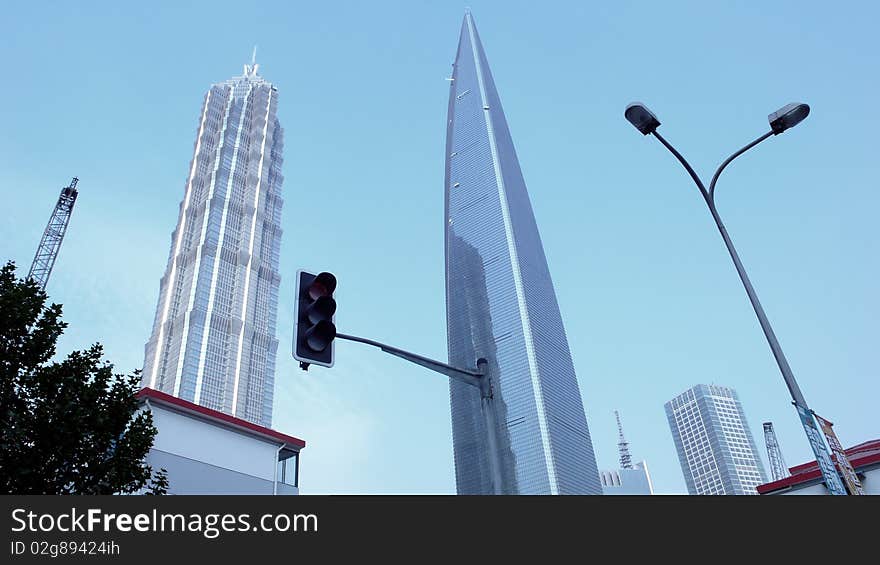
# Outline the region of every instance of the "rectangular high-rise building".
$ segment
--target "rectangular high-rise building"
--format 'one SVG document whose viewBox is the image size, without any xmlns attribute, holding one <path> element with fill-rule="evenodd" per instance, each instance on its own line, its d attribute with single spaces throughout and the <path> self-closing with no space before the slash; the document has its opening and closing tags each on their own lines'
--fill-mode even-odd
<svg viewBox="0 0 880 565">
<path fill-rule="evenodd" d="M 210 87 L 201 109 L 194 149 L 165 273 L 161 279 L 158 304 L 152 334 L 146 345 L 142 385 L 268 427 L 272 424 L 275 361 L 278 342 L 275 335 L 279 283 L 279 267 L 283 131 L 276 117 L 278 96 L 276 88 L 257 74 L 258 66 L 254 63 L 245 66 L 243 75 Z"/>
<path fill-rule="evenodd" d="M 757 495 L 756 486 L 766 482 L 766 474 L 740 402 L 735 390 L 725 386 L 700 384 L 689 389 L 665 404 L 665 409 L 689 494 L 694 495 Z"/>
<path fill-rule="evenodd" d="M 477 358 L 487 358 L 493 378 L 501 464 L 501 492 L 512 494 L 602 494 L 599 476 L 576 375 L 540 236 L 502 107 L 471 13 L 465 13 L 450 85 L 445 162 L 445 238 L 448 348 L 450 364 L 474 368 Z M 493 492 L 485 424 L 481 416 L 481 397 L 476 388 L 452 379 L 450 389 L 456 483 L 460 494 L 489 494 Z"/>
</svg>

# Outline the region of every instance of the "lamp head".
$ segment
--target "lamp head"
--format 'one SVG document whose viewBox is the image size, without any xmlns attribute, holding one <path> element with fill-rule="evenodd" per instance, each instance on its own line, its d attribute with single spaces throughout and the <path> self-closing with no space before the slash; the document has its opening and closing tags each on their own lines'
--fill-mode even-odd
<svg viewBox="0 0 880 565">
<path fill-rule="evenodd" d="M 801 122 L 809 115 L 810 109 L 808 105 L 803 103 L 790 103 L 768 116 L 768 120 L 772 129 L 773 133 L 777 135 L 793 127 Z"/>
<path fill-rule="evenodd" d="M 626 108 L 625 113 L 626 119 L 643 134 L 647 135 L 654 132 L 660 123 L 656 116 L 643 104 L 638 102 L 630 103 Z"/>
</svg>

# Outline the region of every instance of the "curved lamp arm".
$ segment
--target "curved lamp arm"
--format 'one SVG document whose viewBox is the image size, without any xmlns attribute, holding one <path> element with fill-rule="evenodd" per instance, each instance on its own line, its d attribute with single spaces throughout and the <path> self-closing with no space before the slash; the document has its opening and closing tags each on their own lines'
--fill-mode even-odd
<svg viewBox="0 0 880 565">
<path fill-rule="evenodd" d="M 725 160 L 717 169 L 710 183 L 708 194 L 709 199 L 714 200 L 714 192 L 716 183 L 722 171 L 736 158 L 761 142 L 775 134 L 773 130 L 763 135 L 739 150 Z"/>
<path fill-rule="evenodd" d="M 705 199 L 709 202 L 709 194 L 699 177 L 691 166 L 679 152 L 656 131 L 656 129 L 651 132 L 664 146 L 676 157 L 685 168 L 698 187 Z"/>
<path fill-rule="evenodd" d="M 652 133 L 679 161 L 685 168 L 700 190 L 707 203 L 714 204 L 714 196 L 715 186 L 720 175 L 725 168 L 735 159 L 747 151 L 773 135 L 773 131 L 768 132 L 745 146 L 726 159 L 717 169 L 712 179 L 708 191 L 703 183 L 692 167 L 680 153 L 658 132 L 655 129 Z"/>
<path fill-rule="evenodd" d="M 787 361 L 757 296 L 719 214 L 714 204 L 714 187 L 720 174 L 725 167 L 738 156 L 772 135 L 773 131 L 763 135 L 729 157 L 717 170 L 708 191 L 694 170 L 679 152 L 654 129 L 651 133 L 681 162 L 699 188 L 703 196 L 730 255 L 749 298 L 769 345 L 791 394 L 795 404 L 804 408 L 808 409 L 805 399 L 797 384 Z"/>
</svg>

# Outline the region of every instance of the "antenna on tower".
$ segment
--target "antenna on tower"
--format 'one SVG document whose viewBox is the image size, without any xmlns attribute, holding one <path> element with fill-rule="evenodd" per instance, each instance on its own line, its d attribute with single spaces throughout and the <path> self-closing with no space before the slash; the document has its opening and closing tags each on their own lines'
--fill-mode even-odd
<svg viewBox="0 0 880 565">
<path fill-rule="evenodd" d="M 78 193 L 76 189 L 78 178 L 74 177 L 69 185 L 61 189 L 61 192 L 43 234 L 32 264 L 28 276 L 38 283 L 41 289 L 45 289 L 47 283 L 55 262 L 69 222 L 70 218 Z"/>
<path fill-rule="evenodd" d="M 618 449 L 619 447 L 620 465 L 620 469 L 633 469 L 631 454 L 629 452 L 629 444 L 625 439 L 619 414 L 616 409 L 614 412 L 616 418 L 619 434 Z"/>
<path fill-rule="evenodd" d="M 254 45 L 252 52 L 252 56 L 250 65 L 246 64 L 244 66 L 244 72 L 245 76 L 250 77 L 255 76 L 258 70 L 259 66 L 256 62 L 257 46 L 258 45 Z"/>
<path fill-rule="evenodd" d="M 771 472 L 772 480 L 775 481 L 788 477 L 790 475 L 783 459 L 773 426 L 772 422 L 763 422 L 765 441 Z"/>
</svg>

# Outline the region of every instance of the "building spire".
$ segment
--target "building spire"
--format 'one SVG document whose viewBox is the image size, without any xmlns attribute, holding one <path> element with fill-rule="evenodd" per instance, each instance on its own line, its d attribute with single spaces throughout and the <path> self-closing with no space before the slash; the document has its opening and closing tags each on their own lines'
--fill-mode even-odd
<svg viewBox="0 0 880 565">
<path fill-rule="evenodd" d="M 246 64 L 244 66 L 244 75 L 247 77 L 255 77 L 257 73 L 259 65 L 256 62 L 257 45 L 254 45 L 250 65 Z"/>
<path fill-rule="evenodd" d="M 620 469 L 633 469 L 632 460 L 631 456 L 629 452 L 628 443 L 625 439 L 618 411 L 615 410 L 614 413 L 616 418 L 619 434 L 618 449 L 619 447 L 620 465 Z"/>
</svg>

